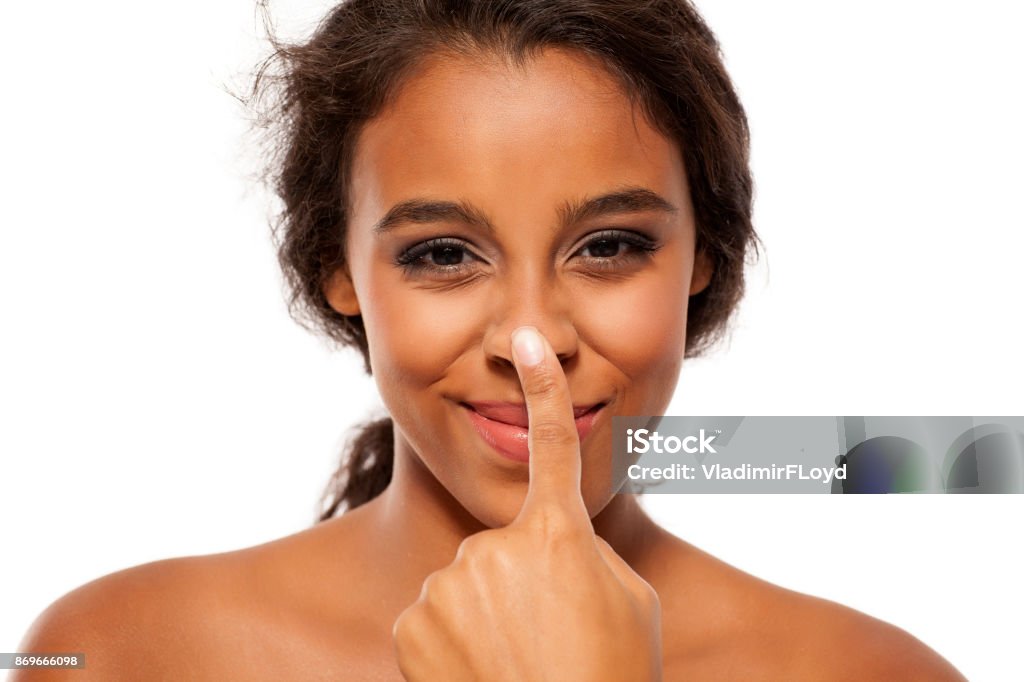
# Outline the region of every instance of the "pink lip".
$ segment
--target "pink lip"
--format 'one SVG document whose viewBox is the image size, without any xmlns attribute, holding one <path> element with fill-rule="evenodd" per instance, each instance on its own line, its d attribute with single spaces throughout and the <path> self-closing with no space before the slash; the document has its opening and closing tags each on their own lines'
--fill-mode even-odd
<svg viewBox="0 0 1024 682">
<path fill-rule="evenodd" d="M 516 461 L 525 462 L 529 460 L 528 436 L 528 416 L 525 404 L 519 404 L 490 401 L 460 403 L 466 410 L 467 415 L 482 438 L 500 454 Z M 600 403 L 587 406 L 574 406 L 575 424 L 581 444 L 593 427 L 594 421 L 605 403 Z"/>
</svg>

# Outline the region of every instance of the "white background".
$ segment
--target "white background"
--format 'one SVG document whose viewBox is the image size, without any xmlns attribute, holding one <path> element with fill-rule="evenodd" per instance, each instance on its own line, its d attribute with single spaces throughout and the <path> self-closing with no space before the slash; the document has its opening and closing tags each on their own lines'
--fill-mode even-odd
<svg viewBox="0 0 1024 682">
<path fill-rule="evenodd" d="M 223 88 L 241 82 L 264 50 L 251 0 L 214 3 L 184 0 L 176 3 L 101 2 L 25 3 L 5 8 L 0 49 L 3 95 L 0 117 L 0 321 L 0 517 L 3 527 L 0 591 L 0 651 L 13 651 L 34 616 L 59 595 L 104 573 L 160 558 L 223 551 L 271 540 L 309 525 L 347 428 L 380 403 L 354 352 L 334 353 L 287 318 L 266 222 L 270 202 L 248 176 L 257 169 L 242 110 Z M 755 1 L 706 1 L 701 9 L 720 39 L 753 126 L 757 225 L 768 251 L 756 269 L 731 342 L 711 357 L 686 365 L 670 414 L 1021 414 L 1021 254 L 1024 248 L 1020 65 L 1024 62 L 1015 3 Z M 902 626 L 948 657 L 972 680 L 1010 680 L 1020 674 L 1024 560 L 1019 531 L 1024 497 L 650 496 L 645 504 L 673 532 L 741 568 L 782 585 L 838 601 Z M 285 34 L 302 35 L 329 4 L 280 0 L 273 7 Z"/>
</svg>

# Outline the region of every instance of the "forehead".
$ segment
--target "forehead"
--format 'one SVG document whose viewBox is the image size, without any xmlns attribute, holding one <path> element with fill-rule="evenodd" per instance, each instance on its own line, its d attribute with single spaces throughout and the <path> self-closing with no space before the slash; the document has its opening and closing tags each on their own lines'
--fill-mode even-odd
<svg viewBox="0 0 1024 682">
<path fill-rule="evenodd" d="M 423 62 L 402 85 L 386 108 L 363 128 L 354 155 L 349 196 L 353 222 L 374 221 L 393 204 L 414 198 L 470 201 L 492 215 L 498 223 L 506 219 L 546 221 L 565 202 L 626 187 L 647 187 L 681 207 L 689 203 L 679 147 L 654 128 L 617 79 L 592 57 L 550 48 L 517 65 L 495 56 L 434 55 Z"/>
</svg>

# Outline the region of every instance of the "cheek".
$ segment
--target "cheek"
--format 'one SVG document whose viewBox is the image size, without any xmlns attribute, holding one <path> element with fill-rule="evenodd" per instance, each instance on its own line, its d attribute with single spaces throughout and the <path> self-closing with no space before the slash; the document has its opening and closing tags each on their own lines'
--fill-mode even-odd
<svg viewBox="0 0 1024 682">
<path fill-rule="evenodd" d="M 636 414 L 654 414 L 667 405 L 676 384 L 684 355 L 688 288 L 692 262 L 675 253 L 668 253 L 659 261 L 659 267 L 623 286 L 609 288 L 598 297 L 581 297 L 582 304 L 578 310 L 579 326 L 598 353 L 621 373 L 632 407 L 638 409 L 648 404 L 653 410 Z"/>
<path fill-rule="evenodd" d="M 371 304 L 363 307 L 363 320 L 367 331 L 373 372 L 386 403 L 398 391 L 407 391 L 426 388 L 443 378 L 456 361 L 479 324 L 475 317 L 482 307 L 460 293 L 417 290 L 402 278 L 399 271 L 390 272 L 384 267 L 376 267 L 367 273 L 365 292 L 361 292 Z M 408 400 L 410 395 L 403 393 L 402 400 Z"/>
</svg>

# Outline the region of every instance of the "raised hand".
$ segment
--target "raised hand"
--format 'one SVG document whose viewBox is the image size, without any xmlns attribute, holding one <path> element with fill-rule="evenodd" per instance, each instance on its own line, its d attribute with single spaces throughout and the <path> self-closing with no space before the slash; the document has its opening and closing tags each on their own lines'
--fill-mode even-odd
<svg viewBox="0 0 1024 682">
<path fill-rule="evenodd" d="M 519 514 L 507 527 L 478 532 L 463 541 L 452 564 L 428 576 L 418 600 L 400 615 L 392 630 L 399 667 L 408 682 L 488 680 L 493 682 L 661 681 L 660 605 L 656 592 L 595 533 L 580 492 L 580 449 L 566 377 L 549 343 L 532 327 L 521 327 L 512 334 L 513 358 L 524 392 L 529 418 L 529 490 Z"/>
</svg>

